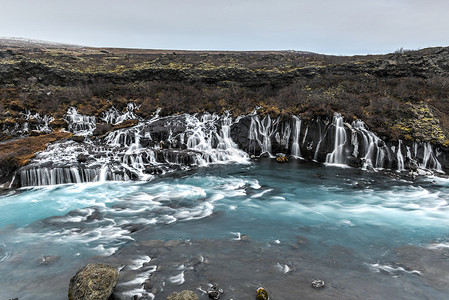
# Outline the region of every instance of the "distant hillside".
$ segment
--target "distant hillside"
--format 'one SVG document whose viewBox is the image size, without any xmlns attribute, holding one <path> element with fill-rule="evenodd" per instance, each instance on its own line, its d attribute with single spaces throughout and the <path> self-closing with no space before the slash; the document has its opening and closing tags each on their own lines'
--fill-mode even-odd
<svg viewBox="0 0 449 300">
<path fill-rule="evenodd" d="M 82 46 L 70 44 L 59 43 L 39 40 L 30 39 L 13 37 L 0 37 L 0 48 L 46 48 L 50 49 L 67 48 L 81 48 Z"/>
</svg>

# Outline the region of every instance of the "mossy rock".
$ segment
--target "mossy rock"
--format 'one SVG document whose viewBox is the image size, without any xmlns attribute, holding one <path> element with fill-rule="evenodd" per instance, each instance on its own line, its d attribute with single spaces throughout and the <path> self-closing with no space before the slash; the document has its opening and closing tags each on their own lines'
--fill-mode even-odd
<svg viewBox="0 0 449 300">
<path fill-rule="evenodd" d="M 177 293 L 175 292 L 169 295 L 166 299 L 167 300 L 199 300 L 199 299 L 198 295 L 194 292 L 189 290 L 184 290 L 184 291 Z"/>
<path fill-rule="evenodd" d="M 76 275 L 71 278 L 69 286 L 68 295 L 68 300 L 106 300 L 110 297 L 119 278 L 119 273 L 117 269 L 107 264 L 88 264 L 77 272 Z"/>
<path fill-rule="evenodd" d="M 280 163 L 284 163 L 288 162 L 288 158 L 285 156 L 284 156 L 280 155 L 282 156 L 277 156 L 276 159 L 277 162 Z"/>
<path fill-rule="evenodd" d="M 269 299 L 268 292 L 263 288 L 261 287 L 257 289 L 257 293 L 256 298 L 258 300 L 267 300 Z"/>
</svg>

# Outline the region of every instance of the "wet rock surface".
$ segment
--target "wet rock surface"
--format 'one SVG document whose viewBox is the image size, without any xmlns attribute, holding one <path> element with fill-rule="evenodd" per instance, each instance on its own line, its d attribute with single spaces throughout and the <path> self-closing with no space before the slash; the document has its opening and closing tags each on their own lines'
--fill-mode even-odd
<svg viewBox="0 0 449 300">
<path fill-rule="evenodd" d="M 207 290 L 207 295 L 208 293 L 209 298 L 216 300 L 220 299 L 221 295 L 224 293 L 223 289 L 219 288 L 217 284 L 210 284 L 210 286 Z"/>
<path fill-rule="evenodd" d="M 325 286 L 325 282 L 323 280 L 319 280 L 320 279 L 316 280 L 313 280 L 311 284 L 313 288 L 317 289 L 324 288 Z"/>
<path fill-rule="evenodd" d="M 259 300 L 267 300 L 269 299 L 268 292 L 263 288 L 261 287 L 257 289 L 256 294 L 256 299 Z"/>
</svg>

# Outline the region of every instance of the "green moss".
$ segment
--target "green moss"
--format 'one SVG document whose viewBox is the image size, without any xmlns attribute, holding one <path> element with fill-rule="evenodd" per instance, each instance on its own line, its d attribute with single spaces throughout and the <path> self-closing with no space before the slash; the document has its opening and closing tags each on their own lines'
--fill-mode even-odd
<svg viewBox="0 0 449 300">
<path fill-rule="evenodd" d="M 422 101 L 415 104 L 408 102 L 406 104 L 408 108 L 409 116 L 395 121 L 396 122 L 389 127 L 401 137 L 407 140 L 422 140 L 422 139 L 443 145 L 447 140 L 446 134 L 440 125 L 440 122 L 432 112 L 428 105 Z"/>
</svg>

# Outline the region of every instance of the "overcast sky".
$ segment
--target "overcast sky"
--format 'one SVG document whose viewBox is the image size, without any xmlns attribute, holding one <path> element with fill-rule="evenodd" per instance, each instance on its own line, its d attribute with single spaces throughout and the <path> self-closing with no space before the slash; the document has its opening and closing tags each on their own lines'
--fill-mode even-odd
<svg viewBox="0 0 449 300">
<path fill-rule="evenodd" d="M 432 46 L 449 46 L 449 0 L 236 0 L 174 0 L 168 1 L 136 0 L 0 0 L 0 37 L 20 37 L 92 46 L 98 46 L 161 49 L 211 50 L 299 50 L 330 54 L 368 54 L 392 52 L 402 47 L 406 49 L 417 49 Z"/>
</svg>

